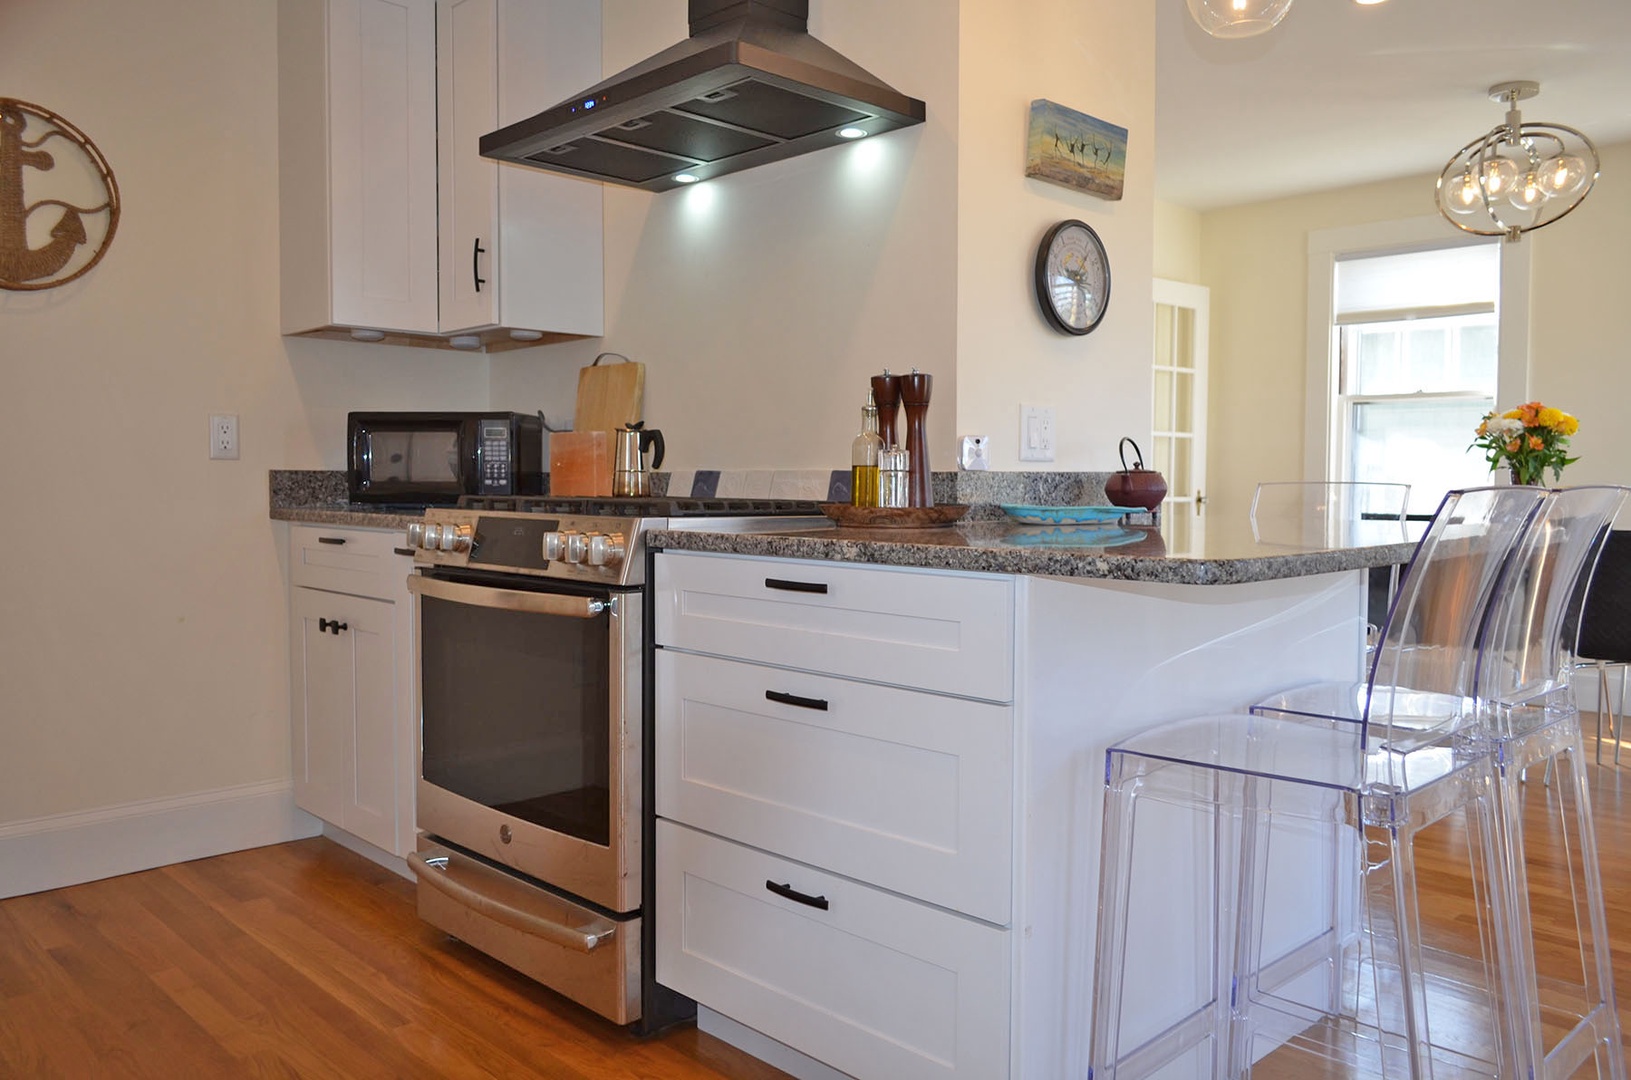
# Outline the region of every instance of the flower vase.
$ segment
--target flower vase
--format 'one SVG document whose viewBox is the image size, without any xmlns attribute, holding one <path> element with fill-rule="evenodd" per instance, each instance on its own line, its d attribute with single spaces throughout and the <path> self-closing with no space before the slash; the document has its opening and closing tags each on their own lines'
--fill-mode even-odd
<svg viewBox="0 0 1631 1080">
<path fill-rule="evenodd" d="M 1516 466 L 1509 467 L 1510 481 L 1513 486 L 1532 486 L 1547 487 L 1543 478 L 1532 481 L 1526 485 L 1520 478 L 1520 472 Z"/>
</svg>

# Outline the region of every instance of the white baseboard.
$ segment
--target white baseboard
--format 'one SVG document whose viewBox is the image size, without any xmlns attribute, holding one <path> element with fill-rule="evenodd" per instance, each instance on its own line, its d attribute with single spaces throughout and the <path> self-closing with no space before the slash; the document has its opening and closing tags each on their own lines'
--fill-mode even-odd
<svg viewBox="0 0 1631 1080">
<path fill-rule="evenodd" d="M 0 898 L 53 889 L 229 852 L 316 836 L 321 830 L 321 821 L 295 807 L 290 780 L 259 783 L 8 823 L 0 826 Z"/>
<path fill-rule="evenodd" d="M 799 1080 L 854 1080 L 850 1076 L 787 1045 L 716 1011 L 699 1004 L 697 1012 L 698 1029 L 774 1066 Z"/>
</svg>

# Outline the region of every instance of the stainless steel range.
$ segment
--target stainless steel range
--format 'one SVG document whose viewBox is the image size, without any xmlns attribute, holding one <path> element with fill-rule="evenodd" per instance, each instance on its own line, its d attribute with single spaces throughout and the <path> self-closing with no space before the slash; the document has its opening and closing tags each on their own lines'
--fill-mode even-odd
<svg viewBox="0 0 1631 1080">
<path fill-rule="evenodd" d="M 546 497 L 467 497 L 458 508 L 431 508 L 407 533 L 415 552 L 416 706 L 421 721 L 421 762 L 417 793 L 418 851 L 408 860 L 419 880 L 418 909 L 423 919 L 620 1024 L 641 1020 L 658 988 L 642 977 L 644 861 L 647 631 L 645 534 L 652 528 L 744 529 L 825 523 L 813 502 L 778 500 L 555 498 Z"/>
</svg>

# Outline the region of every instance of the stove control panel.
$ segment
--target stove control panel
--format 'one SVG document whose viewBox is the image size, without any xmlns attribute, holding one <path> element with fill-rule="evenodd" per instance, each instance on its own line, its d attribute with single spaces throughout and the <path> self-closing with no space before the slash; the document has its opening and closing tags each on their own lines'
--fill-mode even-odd
<svg viewBox="0 0 1631 1080">
<path fill-rule="evenodd" d="M 591 516 L 431 508 L 422 523 L 414 522 L 407 529 L 407 544 L 416 550 L 415 564 L 460 567 L 618 585 L 636 584 L 644 561 L 633 557 L 646 520 Z"/>
</svg>

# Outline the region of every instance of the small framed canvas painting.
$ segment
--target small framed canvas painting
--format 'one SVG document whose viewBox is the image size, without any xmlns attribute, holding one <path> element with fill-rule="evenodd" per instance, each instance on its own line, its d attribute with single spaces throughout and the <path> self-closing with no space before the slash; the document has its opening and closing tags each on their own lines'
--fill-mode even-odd
<svg viewBox="0 0 1631 1080">
<path fill-rule="evenodd" d="M 1027 144 L 1027 157 L 1025 175 L 1082 191 L 1107 200 L 1122 199 L 1128 134 L 1126 129 L 1044 99 L 1031 102 Z"/>
</svg>

